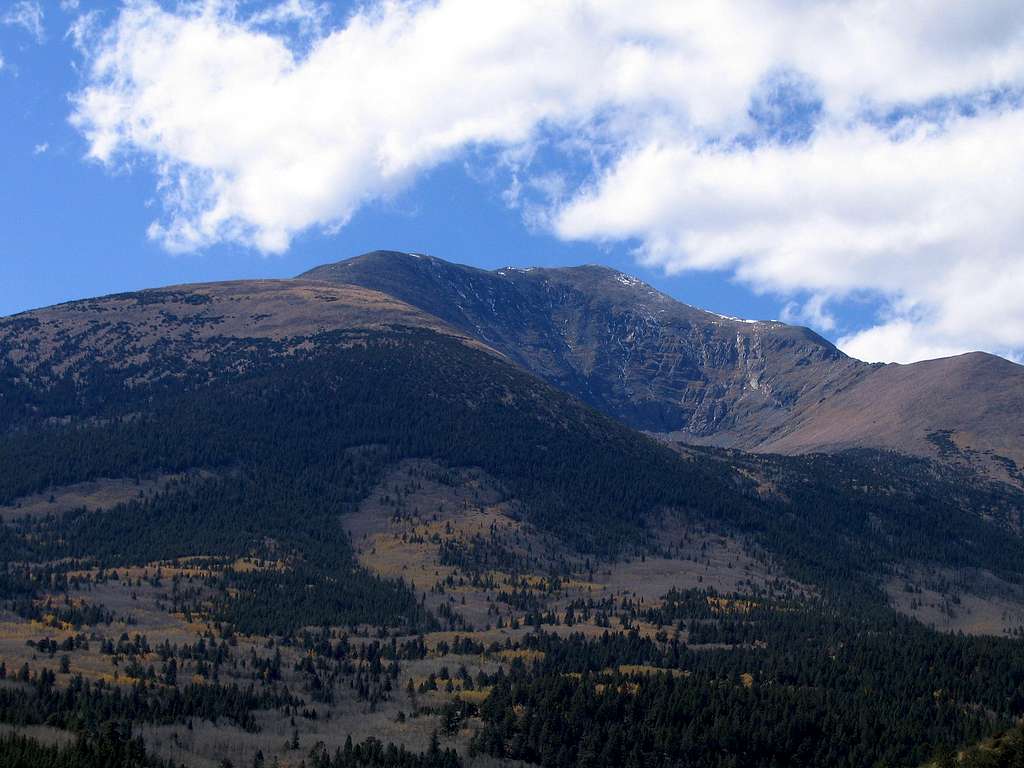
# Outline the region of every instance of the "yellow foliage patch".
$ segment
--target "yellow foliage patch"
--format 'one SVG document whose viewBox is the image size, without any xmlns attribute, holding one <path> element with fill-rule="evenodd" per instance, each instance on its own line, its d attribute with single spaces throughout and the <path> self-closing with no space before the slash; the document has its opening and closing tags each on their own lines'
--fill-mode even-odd
<svg viewBox="0 0 1024 768">
<path fill-rule="evenodd" d="M 656 675 L 659 674 L 670 674 L 677 677 L 688 677 L 690 672 L 683 670 L 670 669 L 660 668 L 648 665 L 620 665 L 617 671 L 622 674 Z"/>
<path fill-rule="evenodd" d="M 740 613 L 748 613 L 757 605 L 755 602 L 747 600 L 735 600 L 724 598 L 708 596 L 707 599 L 708 604 L 717 611 L 722 612 L 730 611 Z"/>
<path fill-rule="evenodd" d="M 537 660 L 542 660 L 545 656 L 545 652 L 527 649 L 506 649 L 499 652 L 498 656 L 503 659 L 510 661 L 518 658 L 527 662 L 531 662 Z"/>
</svg>

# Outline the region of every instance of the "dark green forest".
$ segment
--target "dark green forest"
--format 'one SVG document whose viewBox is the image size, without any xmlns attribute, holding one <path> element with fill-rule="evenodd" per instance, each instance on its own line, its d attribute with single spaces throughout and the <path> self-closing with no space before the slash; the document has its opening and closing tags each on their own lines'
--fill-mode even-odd
<svg viewBox="0 0 1024 768">
<path fill-rule="evenodd" d="M 838 611 L 815 601 L 777 601 L 763 595 L 717 595 L 703 591 L 669 593 L 664 608 L 638 612 L 673 633 L 661 643 L 632 634 L 607 633 L 596 641 L 539 632 L 525 640 L 524 648 L 543 652 L 543 660 L 516 664 L 489 682 L 495 689 L 479 710 L 486 727 L 473 739 L 475 750 L 548 766 L 688 765 L 713 767 L 914 765 L 927 760 L 936 745 L 952 748 L 1013 724 L 1024 710 L 1024 644 L 1017 640 L 939 634 L 911 620 L 880 610 Z M 755 602 L 755 609 L 724 612 L 710 608 L 708 596 Z M 644 666 L 644 672 L 619 670 L 624 665 Z M 688 642 L 675 638 L 678 629 L 686 629 Z"/>
<path fill-rule="evenodd" d="M 140 738 L 122 734 L 119 729 L 112 727 L 95 737 L 81 736 L 71 745 L 44 745 L 37 740 L 14 734 L 0 737 L 0 764 L 7 768 L 175 768 L 173 762 L 160 760 L 146 754 L 144 742 Z M 351 738 L 342 749 L 330 754 L 321 748 L 312 750 L 304 764 L 314 768 L 461 768 L 462 762 L 453 750 L 440 748 L 435 738 L 427 752 L 421 754 L 413 753 L 392 744 L 385 745 L 372 738 L 353 746 Z M 261 768 L 267 763 L 257 759 L 253 768 Z M 222 768 L 231 768 L 231 761 L 223 761 Z"/>
<path fill-rule="evenodd" d="M 174 768 L 173 763 L 157 759 L 147 755 L 143 741 L 121 733 L 114 723 L 97 737 L 81 736 L 71 745 L 44 745 L 37 740 L 16 734 L 10 734 L 0 737 L 0 764 L 7 768 Z"/>
</svg>

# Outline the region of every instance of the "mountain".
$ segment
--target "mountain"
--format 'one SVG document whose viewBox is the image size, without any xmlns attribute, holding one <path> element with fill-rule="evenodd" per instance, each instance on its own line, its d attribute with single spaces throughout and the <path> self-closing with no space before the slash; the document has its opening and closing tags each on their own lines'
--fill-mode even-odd
<svg viewBox="0 0 1024 768">
<path fill-rule="evenodd" d="M 1020 466 L 1024 466 L 1024 367 L 981 353 L 908 365 L 871 365 L 851 358 L 813 331 L 775 321 L 752 321 L 726 317 L 685 305 L 628 275 L 602 266 L 484 270 L 453 264 L 421 254 L 378 251 L 304 272 L 303 279 L 355 285 L 389 294 L 476 338 L 547 381 L 637 428 L 683 442 L 791 454 L 865 447 L 895 450 L 969 465 L 997 477 L 1022 481 Z"/>
<path fill-rule="evenodd" d="M 176 286 L 67 303 L 0 320 L 0 722 L 18 735 L 0 739 L 0 763 L 23 765 L 310 765 L 319 768 L 684 765 L 707 767 L 919 765 L 934 751 L 996 735 L 1024 714 L 1024 492 L 961 468 L 894 452 L 863 449 L 791 457 L 707 446 L 672 446 L 641 433 L 552 383 L 555 373 L 630 413 L 631 386 L 665 398 L 676 380 L 643 360 L 653 342 L 632 302 L 641 286 L 617 273 L 590 267 L 550 271 L 547 279 L 508 275 L 488 294 L 464 284 L 454 311 L 429 283 L 418 298 L 403 277 L 388 291 L 305 278 Z M 798 376 L 829 397 L 841 398 L 843 376 L 876 375 L 804 329 L 720 319 L 648 293 L 646 310 L 673 332 L 677 365 L 734 397 L 725 418 L 786 409 L 727 374 L 737 342 L 778 393 Z M 956 451 L 953 435 L 933 435 L 935 451 Z M 36 733 L 65 746 L 50 748 L 23 737 Z"/>
<path fill-rule="evenodd" d="M 190 484 L 240 468 L 261 466 L 260 484 L 301 457 L 302 473 L 315 473 L 361 445 L 384 449 L 370 476 L 397 461 L 416 458 L 483 470 L 521 506 L 525 521 L 560 538 L 573 551 L 615 555 L 628 545 L 650 545 L 651 526 L 663 516 L 714 525 L 763 549 L 803 581 L 840 589 L 914 550 L 921 561 L 1024 572 L 1004 531 L 1021 529 L 1019 498 L 960 473 L 937 473 L 929 464 L 891 457 L 845 454 L 833 461 L 760 459 L 709 449 L 672 450 L 580 401 L 566 381 L 590 387 L 585 392 L 607 409 L 640 387 L 666 398 L 677 374 L 660 370 L 644 357 L 672 344 L 675 371 L 688 367 L 687 381 L 714 375 L 747 420 L 757 412 L 786 413 L 766 392 L 778 393 L 799 375 L 806 391 L 837 392 L 839 378 L 869 370 L 805 329 L 728 320 L 680 305 L 618 273 L 601 268 L 482 273 L 424 258 L 379 254 L 340 265 L 393 264 L 464 277 L 457 303 L 445 304 L 434 289 L 401 297 L 366 287 L 312 279 L 245 281 L 169 287 L 67 303 L 0 320 L 0 459 L 0 504 L 18 504 L 30 497 L 101 480 L 199 473 Z M 747 365 L 775 383 L 747 390 L 726 375 L 736 345 L 751 350 Z M 193 554 L 198 546 L 178 537 L 181 550 L 156 546 L 150 557 Z M 385 269 L 396 280 L 389 290 L 423 284 Z M 608 380 L 610 357 L 631 386 Z M 555 342 L 571 323 L 578 329 L 561 350 Z M 549 365 L 543 378 L 531 374 L 539 359 Z M 643 316 L 666 331 L 640 330 Z M 639 309 L 630 303 L 640 290 L 649 298 Z M 590 359 L 587 379 L 575 367 Z M 813 371 L 821 371 L 825 383 L 810 381 Z M 872 540 L 877 530 L 887 531 L 885 541 Z"/>
<path fill-rule="evenodd" d="M 931 451 L 941 456 L 1001 460 L 1010 468 L 1007 457 L 1024 464 L 1024 367 L 987 353 L 974 352 L 953 357 L 924 361 L 909 365 L 890 364 L 876 368 L 865 380 L 801 412 L 791 428 L 758 448 L 788 453 L 827 449 L 838 450 L 854 446 L 876 446 L 925 455 Z"/>
<path fill-rule="evenodd" d="M 866 369 L 812 331 L 775 322 L 751 322 L 721 316 L 682 304 L 634 278 L 600 265 L 565 268 L 503 269 L 491 272 L 449 263 L 433 257 L 392 252 L 377 252 L 311 270 L 301 278 L 362 286 L 394 296 L 483 341 L 527 369 L 594 406 L 642 430 L 659 433 L 678 432 L 696 438 L 716 437 L 717 444 L 755 444 L 782 427 L 787 410 L 817 401 L 863 375 Z"/>
<path fill-rule="evenodd" d="M 66 371 L 99 364 L 121 369 L 147 368 L 169 358 L 202 362 L 190 356 L 204 349 L 200 357 L 242 339 L 274 341 L 315 336 L 318 332 L 340 328 L 378 329 L 396 325 L 435 329 L 458 333 L 437 318 L 389 296 L 360 287 L 299 280 L 250 280 L 166 287 L 66 303 L 0 319 L 0 344 L 6 348 L 8 363 L 41 376 L 57 376 Z"/>
<path fill-rule="evenodd" d="M 756 495 L 718 461 L 685 461 L 668 448 L 602 414 L 508 362 L 502 355 L 435 317 L 387 295 L 358 287 L 297 280 L 233 282 L 170 287 L 72 302 L 0 320 L 0 504 L 11 504 L 28 495 L 100 479 L 202 470 L 200 477 L 259 462 L 288 466 L 298 456 L 313 470 L 362 445 L 385 450 L 381 463 L 415 457 L 483 468 L 526 505 L 532 523 L 557 530 L 583 548 L 609 552 L 641 531 L 645 519 L 664 509 L 696 509 L 714 518 L 728 497 L 739 511 Z"/>
<path fill-rule="evenodd" d="M 120 398 L 141 398 L 149 386 L 171 387 L 211 380 L 255 364 L 262 357 L 273 357 L 315 347 L 320 336 L 329 331 L 372 332 L 397 326 L 433 330 L 452 335 L 475 347 L 480 344 L 434 317 L 389 296 L 358 287 L 297 280 L 263 280 L 174 286 L 71 302 L 0 319 L 0 430 L 43 414 L 52 419 L 71 419 L 103 404 L 99 400 L 109 387 Z"/>
</svg>

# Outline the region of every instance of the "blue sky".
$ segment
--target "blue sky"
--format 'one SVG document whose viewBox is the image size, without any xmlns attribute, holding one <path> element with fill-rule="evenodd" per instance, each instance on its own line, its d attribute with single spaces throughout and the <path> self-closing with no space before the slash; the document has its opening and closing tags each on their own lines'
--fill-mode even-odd
<svg viewBox="0 0 1024 768">
<path fill-rule="evenodd" d="M 551 0 L 540 15 L 532 2 L 317 3 L 312 0 L 157 2 L 0 0 L 0 164 L 0 315 L 86 296 L 167 284 L 248 277 L 281 277 L 378 247 L 420 251 L 480 267 L 604 263 L 640 277 L 681 300 L 726 314 L 804 322 L 862 358 L 907 361 L 979 348 L 1016 358 L 1024 351 L 1024 111 L 1024 13 L 1017 3 L 898 3 L 721 2 L 698 12 L 667 0 L 645 4 Z"/>
</svg>

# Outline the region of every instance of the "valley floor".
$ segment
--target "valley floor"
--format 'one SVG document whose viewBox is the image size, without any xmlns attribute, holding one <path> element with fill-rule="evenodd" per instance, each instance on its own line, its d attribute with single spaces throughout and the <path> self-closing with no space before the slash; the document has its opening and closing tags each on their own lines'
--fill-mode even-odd
<svg viewBox="0 0 1024 768">
<path fill-rule="evenodd" d="M 401 579 L 414 586 L 418 601 L 442 623 L 414 635 L 365 624 L 317 628 L 284 635 L 244 635 L 213 619 L 207 609 L 227 590 L 226 573 L 277 573 L 291 568 L 287 560 L 209 557 L 181 558 L 112 570 L 85 568 L 65 572 L 69 584 L 0 614 L 0 713 L 9 730 L 52 744 L 67 744 L 96 709 L 123 714 L 153 755 L 187 766 L 303 765 L 315 754 L 343 753 L 347 743 L 376 739 L 425 754 L 435 747 L 457 751 L 466 767 L 555 761 L 515 740 L 515 726 L 498 739 L 494 712 L 510 681 L 523 688 L 511 710 L 523 715 L 530 702 L 529 680 L 590 678 L 596 690 L 638 696 L 666 674 L 714 690 L 725 684 L 737 701 L 757 692 L 763 706 L 772 707 L 780 685 L 795 692 L 813 684 L 799 669 L 779 675 L 774 658 L 805 664 L 800 646 L 786 649 L 787 617 L 816 600 L 814 591 L 784 578 L 771 563 L 750 555 L 739 541 L 718 533 L 661 520 L 653 545 L 612 562 L 587 559 L 523 522 L 516 502 L 479 469 L 450 469 L 420 459 L 396 464 L 353 513 L 340 518 L 361 565 L 385 579 Z M 896 608 L 938 628 L 1000 634 L 1021 624 L 1022 613 L 1011 587 L 988 580 L 989 596 L 950 601 L 952 574 L 908 572 L 888 586 Z M 38 515 L 69 498 L 116 499 L 128 489 L 143 496 L 168 481 L 167 477 L 127 487 L 113 481 L 59 491 L 21 506 L 23 514 Z M 808 637 L 827 646 L 861 629 L 855 624 L 823 630 L 821 613 L 809 613 Z M 949 723 L 952 738 L 983 736 L 985 717 Z M 1024 676 L 1024 653 L 1004 648 L 1021 666 L 1012 674 Z M 70 690 L 79 691 L 77 703 L 58 700 Z M 539 699 L 532 704 L 541 715 L 552 704 Z M 47 702 L 39 715 L 33 694 Z"/>
</svg>

